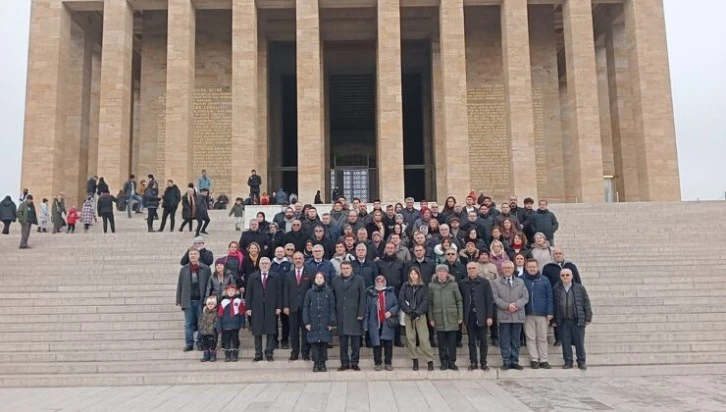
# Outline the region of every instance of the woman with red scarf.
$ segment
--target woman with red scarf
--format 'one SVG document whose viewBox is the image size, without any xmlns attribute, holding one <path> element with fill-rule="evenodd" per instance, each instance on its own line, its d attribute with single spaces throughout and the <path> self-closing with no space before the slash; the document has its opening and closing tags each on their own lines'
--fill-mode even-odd
<svg viewBox="0 0 726 412">
<path fill-rule="evenodd" d="M 364 330 L 369 336 L 374 355 L 375 371 L 383 371 L 385 363 L 385 370 L 389 371 L 393 370 L 392 365 L 393 341 L 395 334 L 395 329 L 399 322 L 398 318 L 399 304 L 395 293 L 395 289 L 386 285 L 386 278 L 382 275 L 378 275 L 375 280 L 375 284 L 367 289 L 366 296 L 366 312 L 363 324 Z M 382 360 L 382 351 L 385 353 Z"/>
</svg>

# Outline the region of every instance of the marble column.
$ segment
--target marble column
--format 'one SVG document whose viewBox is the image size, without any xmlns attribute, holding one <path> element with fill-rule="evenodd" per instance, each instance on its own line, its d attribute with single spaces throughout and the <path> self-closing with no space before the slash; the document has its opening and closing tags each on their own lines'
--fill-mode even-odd
<svg viewBox="0 0 726 412">
<path fill-rule="evenodd" d="M 260 162 L 257 146 L 258 134 L 258 51 L 257 8 L 254 0 L 241 0 L 233 3 L 232 8 L 232 142 L 231 181 L 232 199 L 239 197 L 246 198 L 249 194 L 247 179 L 252 169 L 257 169 Z M 263 180 L 269 177 L 261 174 Z"/>
<path fill-rule="evenodd" d="M 127 1 L 104 1 L 100 106 L 98 152 L 98 175 L 104 177 L 112 193 L 121 189 L 129 174 L 131 119 L 133 32 L 133 11 Z"/>
<path fill-rule="evenodd" d="M 662 0 L 624 0 L 624 15 L 626 36 L 629 53 L 629 72 L 632 90 L 632 104 L 634 116 L 634 132 L 637 139 L 639 193 L 641 201 L 655 201 L 680 200 L 680 182 L 675 133 L 667 44 Z"/>
<path fill-rule="evenodd" d="M 400 202 L 404 197 L 404 178 L 402 88 L 401 61 L 401 27 L 400 4 L 399 0 L 378 0 L 377 13 L 377 118 L 377 162 L 379 177 L 379 197 L 382 202 Z"/>
<path fill-rule="evenodd" d="M 298 177 L 298 192 L 299 200 L 304 203 L 312 203 L 317 190 L 327 194 L 325 183 L 325 145 L 323 121 L 324 100 L 323 91 L 323 72 L 322 49 L 320 33 L 320 24 L 318 0 L 296 0 L 296 60 L 297 82 L 297 115 L 298 163 L 297 167 Z"/>
<path fill-rule="evenodd" d="M 64 182 L 63 163 L 64 128 L 66 118 L 64 100 L 65 84 L 68 71 L 71 28 L 71 20 L 69 12 L 59 0 L 35 0 L 31 4 L 30 31 L 25 114 L 21 188 L 27 188 L 35 197 L 38 203 L 43 196 L 48 198 L 62 190 Z"/>
<path fill-rule="evenodd" d="M 440 58 L 443 119 L 442 132 L 445 139 L 443 153 L 443 164 L 437 158 L 437 168 L 446 168 L 444 194 L 439 186 L 438 199 L 444 199 L 448 194 L 463 199 L 469 192 L 472 185 L 470 171 L 469 149 L 467 98 L 466 57 L 464 23 L 464 9 L 463 0 L 442 1 L 440 6 L 439 23 Z"/>
<path fill-rule="evenodd" d="M 578 202 L 598 203 L 604 201 L 602 150 L 600 127 L 597 74 L 595 56 L 592 9 L 591 0 L 565 0 L 563 4 L 563 16 L 566 62 L 567 90 L 570 103 L 572 141 L 571 150 L 572 192 Z"/>
<path fill-rule="evenodd" d="M 195 64 L 196 12 L 190 0 L 169 0 L 168 7 L 167 64 L 166 93 L 166 124 L 164 150 L 164 179 L 171 179 L 181 187 L 194 180 L 195 172 L 192 167 L 193 151 L 192 143 L 194 120 Z"/>
<path fill-rule="evenodd" d="M 503 68 L 507 114 L 507 134 L 510 144 L 509 162 L 512 193 L 522 199 L 526 197 L 538 198 L 537 178 L 533 178 L 532 168 L 536 166 L 534 119 L 532 96 L 532 82 L 529 38 L 528 7 L 527 0 L 508 0 L 502 2 L 501 11 L 501 17 Z"/>
<path fill-rule="evenodd" d="M 621 201 L 640 201 L 638 170 L 639 166 L 637 140 L 633 128 L 632 88 L 629 70 L 628 52 L 625 36 L 625 29 L 623 23 L 615 23 L 606 35 L 605 44 L 607 63 L 610 114 L 614 163 L 618 194 Z"/>
<path fill-rule="evenodd" d="M 84 29 L 74 24 L 71 32 L 70 67 L 66 81 L 66 97 L 64 103 L 66 107 L 65 135 L 63 148 L 64 158 L 64 187 L 65 195 L 69 202 L 77 206 L 81 205 L 86 195 L 85 186 L 88 178 L 89 140 L 89 117 L 91 92 L 92 58 L 94 43 L 90 33 L 86 33 Z"/>
</svg>

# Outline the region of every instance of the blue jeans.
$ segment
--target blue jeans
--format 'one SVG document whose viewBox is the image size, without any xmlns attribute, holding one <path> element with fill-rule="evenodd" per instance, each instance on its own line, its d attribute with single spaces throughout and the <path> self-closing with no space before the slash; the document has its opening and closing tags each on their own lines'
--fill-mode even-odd
<svg viewBox="0 0 726 412">
<path fill-rule="evenodd" d="M 192 300 L 189 306 L 183 310 L 184 312 L 185 326 L 184 324 L 185 332 L 185 342 L 186 346 L 194 346 L 194 332 L 202 315 L 202 302 L 198 300 Z M 202 336 L 198 332 L 197 337 L 197 341 L 198 345 L 201 345 L 201 340 Z"/>
<path fill-rule="evenodd" d="M 522 323 L 499 323 L 498 327 L 499 331 L 499 344 L 504 366 L 505 365 L 511 366 L 519 363 L 520 337 L 522 329 Z"/>
<path fill-rule="evenodd" d="M 573 359 L 572 346 L 574 345 L 576 349 L 577 361 L 578 364 L 586 363 L 586 355 L 584 345 L 585 327 L 580 327 L 576 320 L 564 320 L 558 325 L 562 341 L 562 350 L 564 363 L 571 365 L 573 364 Z"/>
<path fill-rule="evenodd" d="M 136 212 L 137 211 L 141 211 L 142 207 L 142 199 L 139 195 L 135 194 L 131 194 L 133 195 L 128 196 L 127 201 L 127 208 L 126 206 L 127 212 L 129 217 L 131 217 L 131 206 L 134 200 L 138 200 Z"/>
</svg>

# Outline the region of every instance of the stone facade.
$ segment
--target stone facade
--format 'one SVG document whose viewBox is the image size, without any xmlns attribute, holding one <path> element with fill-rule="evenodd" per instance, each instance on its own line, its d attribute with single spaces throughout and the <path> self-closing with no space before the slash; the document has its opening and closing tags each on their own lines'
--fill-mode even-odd
<svg viewBox="0 0 726 412">
<path fill-rule="evenodd" d="M 363 0 L 352 3 L 332 0 L 244 0 L 227 3 L 213 0 L 126 1 L 32 0 L 32 6 L 22 186 L 45 198 L 63 191 L 73 204 L 82 200 L 88 175 L 103 176 L 115 194 L 130 173 L 174 180 L 182 188 L 204 169 L 214 179 L 214 192 L 246 197 L 248 172 L 255 168 L 263 178 L 262 192 L 275 190 L 295 174 L 300 200 L 309 201 L 318 189 L 326 199 L 332 188 L 331 169 L 340 167 L 335 147 L 347 142 L 345 158 L 366 157 L 374 176 L 366 183 L 369 197 L 395 202 L 420 186 L 418 197 L 442 199 L 449 193 L 461 198 L 471 190 L 487 193 L 499 202 L 511 195 L 548 199 L 553 202 L 603 202 L 605 176 L 613 179 L 617 201 L 679 200 L 680 193 L 662 0 L 575 0 L 551 1 L 504 0 L 500 3 L 481 0 Z M 330 107 L 330 76 L 353 76 L 362 92 L 372 77 L 372 99 L 355 101 L 345 114 L 350 122 L 363 122 L 368 107 L 376 113 L 362 132 L 330 130 L 339 107 Z"/>
</svg>

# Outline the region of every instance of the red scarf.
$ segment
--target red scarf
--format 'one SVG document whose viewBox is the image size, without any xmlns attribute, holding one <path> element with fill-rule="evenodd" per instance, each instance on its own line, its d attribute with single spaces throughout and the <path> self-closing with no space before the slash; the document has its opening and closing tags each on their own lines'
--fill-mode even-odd
<svg viewBox="0 0 726 412">
<path fill-rule="evenodd" d="M 385 290 L 380 290 L 382 291 L 378 291 L 378 315 L 379 323 L 383 323 L 385 320 L 385 306 L 386 308 L 385 299 Z"/>
<path fill-rule="evenodd" d="M 191 271 L 194 272 L 198 272 L 199 268 L 199 264 L 191 264 Z"/>
</svg>

